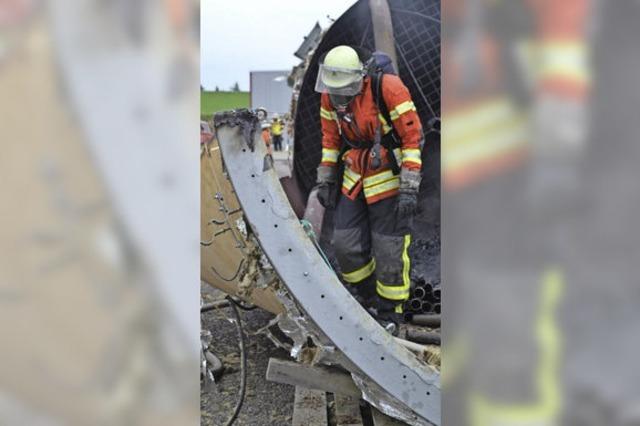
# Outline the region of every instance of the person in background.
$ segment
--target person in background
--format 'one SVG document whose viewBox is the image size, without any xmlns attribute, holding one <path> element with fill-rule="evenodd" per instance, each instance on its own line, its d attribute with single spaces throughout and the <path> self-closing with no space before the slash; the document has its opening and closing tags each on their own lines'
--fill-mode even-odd
<svg viewBox="0 0 640 426">
<path fill-rule="evenodd" d="M 262 131 L 261 136 L 267 148 L 268 154 L 272 155 L 272 152 L 270 130 L 271 125 L 267 122 L 263 122 L 261 125 Z"/>
<path fill-rule="evenodd" d="M 200 125 L 200 129 L 201 145 L 203 145 L 209 142 L 213 137 L 213 133 L 209 125 L 206 121 L 201 120 Z"/>
<path fill-rule="evenodd" d="M 278 114 L 274 114 L 274 117 L 271 126 L 271 132 L 272 140 L 275 151 L 282 151 L 282 143 L 283 123 Z"/>
</svg>

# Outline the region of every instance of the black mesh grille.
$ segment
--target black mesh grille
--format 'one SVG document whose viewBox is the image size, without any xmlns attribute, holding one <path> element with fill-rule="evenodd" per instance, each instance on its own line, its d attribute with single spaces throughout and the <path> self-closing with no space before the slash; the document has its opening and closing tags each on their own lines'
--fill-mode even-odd
<svg viewBox="0 0 640 426">
<path fill-rule="evenodd" d="M 409 89 L 424 126 L 432 116 L 440 116 L 440 5 L 438 0 L 394 0 L 390 2 L 400 77 Z M 295 118 L 295 141 L 294 172 L 305 198 L 315 183 L 317 167 L 321 158 L 321 134 L 319 114 L 320 96 L 314 90 L 317 73 L 317 65 L 319 57 L 335 46 L 343 44 L 360 46 L 374 51 L 374 38 L 368 1 L 360 0 L 336 21 L 327 32 L 311 61 L 303 81 Z M 430 187 L 439 187 L 439 171 L 425 176 L 428 180 L 437 179 L 438 182 L 430 182 Z M 439 152 L 439 147 L 429 147 L 430 152 Z"/>
</svg>

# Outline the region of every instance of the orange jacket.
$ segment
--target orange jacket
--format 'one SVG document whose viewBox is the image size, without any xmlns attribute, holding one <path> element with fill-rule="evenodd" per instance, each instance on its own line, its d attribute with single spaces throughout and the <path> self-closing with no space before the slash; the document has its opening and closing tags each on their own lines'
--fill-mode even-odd
<svg viewBox="0 0 640 426">
<path fill-rule="evenodd" d="M 269 129 L 263 129 L 261 135 L 264 142 L 267 147 L 269 147 L 271 143 L 270 133 Z"/>
<path fill-rule="evenodd" d="M 391 128 L 380 113 L 376 105 L 371 88 L 371 77 L 365 77 L 362 92 L 356 96 L 349 106 L 347 113 L 352 115 L 351 123 L 341 120 L 332 105 L 328 94 L 322 94 L 320 111 L 322 130 L 322 166 L 336 166 L 343 141 L 340 132 L 351 142 L 363 141 L 372 142 L 379 125 L 384 134 L 390 132 Z M 383 98 L 395 129 L 401 140 L 401 148 L 396 156 L 402 167 L 411 170 L 421 170 L 421 145 L 423 136 L 421 123 L 408 90 L 398 76 L 386 74 L 382 78 Z M 400 184 L 398 176 L 393 174 L 386 149 L 381 146 L 381 166 L 373 170 L 370 148 L 350 148 L 344 153 L 345 170 L 343 178 L 342 193 L 353 200 L 362 189 L 368 204 L 396 195 Z"/>
<path fill-rule="evenodd" d="M 261 135 L 264 142 L 267 148 L 267 151 L 270 155 L 271 153 L 271 140 L 270 131 L 267 127 L 266 129 L 263 129 Z"/>
</svg>

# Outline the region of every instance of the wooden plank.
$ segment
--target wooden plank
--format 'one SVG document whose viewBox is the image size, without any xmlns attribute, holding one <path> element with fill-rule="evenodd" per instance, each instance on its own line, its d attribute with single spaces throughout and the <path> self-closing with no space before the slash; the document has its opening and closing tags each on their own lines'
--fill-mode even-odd
<svg viewBox="0 0 640 426">
<path fill-rule="evenodd" d="M 376 407 L 371 406 L 371 411 L 373 419 L 374 426 L 406 426 L 406 423 L 400 421 L 384 414 L 375 408 Z"/>
<path fill-rule="evenodd" d="M 267 380 L 275 382 L 304 387 L 310 389 L 316 389 L 337 394 L 341 394 L 361 398 L 361 393 L 353 381 L 350 375 L 333 368 L 318 366 L 312 366 L 300 364 L 295 362 L 271 358 L 268 365 L 266 376 Z"/>
<path fill-rule="evenodd" d="M 348 396 L 336 394 L 335 398 L 336 418 L 337 426 L 362 426 L 363 423 L 360 411 L 360 407 L 359 398 L 352 396 Z"/>
<path fill-rule="evenodd" d="M 294 406 L 292 426 L 328 426 L 326 393 L 322 391 L 312 390 L 299 386 L 295 390 Z"/>
</svg>

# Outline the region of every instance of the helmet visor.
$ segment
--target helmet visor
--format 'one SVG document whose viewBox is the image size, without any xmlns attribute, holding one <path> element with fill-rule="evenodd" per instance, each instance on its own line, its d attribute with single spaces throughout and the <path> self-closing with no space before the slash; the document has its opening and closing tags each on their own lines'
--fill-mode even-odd
<svg viewBox="0 0 640 426">
<path fill-rule="evenodd" d="M 363 76 L 362 71 L 358 70 L 330 67 L 321 64 L 319 70 L 315 88 L 316 92 L 323 93 L 327 93 L 336 95 L 353 96 L 361 92 L 363 81 Z"/>
</svg>

